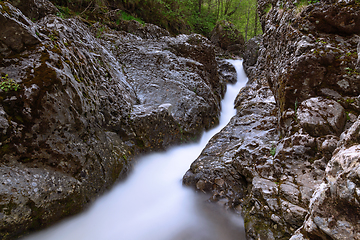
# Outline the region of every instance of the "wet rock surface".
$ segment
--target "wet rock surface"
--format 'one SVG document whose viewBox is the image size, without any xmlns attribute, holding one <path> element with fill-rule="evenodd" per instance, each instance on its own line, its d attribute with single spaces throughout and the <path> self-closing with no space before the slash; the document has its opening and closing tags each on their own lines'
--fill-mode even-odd
<svg viewBox="0 0 360 240">
<path fill-rule="evenodd" d="M 55 14 L 59 12 L 59 11 L 50 1 L 44 0 L 13 0 L 9 1 L 12 5 L 13 6 L 17 8 L 28 18 L 32 21 L 35 21 L 44 17 L 47 15 L 51 14 Z"/>
<path fill-rule="evenodd" d="M 299 122 L 301 127 L 305 129 L 311 136 L 317 137 L 327 135 L 340 135 L 344 127 L 346 118 L 345 117 L 345 112 L 344 108 L 340 104 L 333 100 L 324 99 L 320 97 L 316 98 L 311 98 L 306 100 L 301 103 L 297 111 L 297 119 Z"/>
<path fill-rule="evenodd" d="M 358 54 L 358 23 L 356 10 L 360 5 L 353 1 L 320 1 L 303 5 L 290 2 L 258 1 L 258 7 L 264 33 L 262 38 L 250 41 L 245 51 L 244 66 L 249 79 L 247 86 L 241 90 L 236 101 L 237 113 L 226 127 L 212 139 L 199 157 L 184 176 L 183 182 L 200 192 L 211 194 L 210 200 L 221 203 L 227 208 L 242 212 L 245 222 L 246 231 L 248 239 L 359 239 L 358 161 L 359 149 L 359 84 L 360 76 L 356 69 Z"/>
<path fill-rule="evenodd" d="M 1 2 L 0 5 L 0 17 L 1 23 L 0 34 L 0 54 L 4 55 L 8 55 L 12 53 L 16 53 L 24 50 L 27 47 L 37 44 L 41 41 L 37 36 L 34 29 L 34 24 L 27 18 L 22 14 L 22 12 L 12 6 L 12 5 L 5 2 Z"/>
<path fill-rule="evenodd" d="M 0 175 L 3 180 L 0 190 L 0 235 L 2 239 L 12 239 L 29 231 L 42 228 L 68 215 L 76 213 L 128 172 L 135 157 L 148 152 L 162 150 L 169 146 L 196 139 L 205 128 L 209 128 L 217 123 L 220 110 L 220 101 L 225 91 L 225 73 L 219 75 L 213 45 L 206 38 L 195 34 L 170 37 L 166 31 L 152 25 L 138 28 L 134 34 L 109 28 L 99 24 L 88 25 L 77 18 L 63 20 L 53 15 L 39 16 L 39 20 L 33 23 L 18 9 L 6 2 L 1 4 L 0 18 L 10 24 L 1 24 L 0 51 L 0 70 L 3 87 L 0 93 L 0 152 L 1 156 Z M 43 14 L 42 6 L 36 5 Z"/>
<path fill-rule="evenodd" d="M 261 36 L 257 36 L 255 37 L 250 39 L 246 42 L 243 56 L 244 62 L 243 60 L 244 69 L 248 75 L 248 73 L 247 71 L 255 65 L 257 61 L 259 53 L 260 44 L 262 40 Z"/>
</svg>

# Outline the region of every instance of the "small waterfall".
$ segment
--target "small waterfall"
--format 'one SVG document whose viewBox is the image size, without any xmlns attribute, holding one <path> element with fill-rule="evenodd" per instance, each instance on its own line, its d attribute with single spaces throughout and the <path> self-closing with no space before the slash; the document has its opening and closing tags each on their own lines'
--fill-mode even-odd
<svg viewBox="0 0 360 240">
<path fill-rule="evenodd" d="M 222 102 L 222 109 L 220 123 L 216 128 L 204 133 L 200 142 L 171 148 L 165 152 L 151 154 L 140 159 L 130 176 L 123 182 L 112 188 L 112 190 L 97 200 L 88 210 L 83 213 L 68 219 L 52 227 L 29 236 L 25 240 L 183 240 L 238 240 L 245 239 L 243 224 L 242 218 L 212 207 L 216 204 L 208 204 L 197 194 L 192 190 L 182 186 L 182 176 L 188 169 L 190 165 L 199 155 L 212 136 L 221 130 L 236 113 L 233 102 L 240 89 L 246 84 L 247 80 L 240 60 L 235 60 L 230 62 L 236 67 L 238 79 L 236 85 L 228 85 L 226 95 Z"/>
</svg>

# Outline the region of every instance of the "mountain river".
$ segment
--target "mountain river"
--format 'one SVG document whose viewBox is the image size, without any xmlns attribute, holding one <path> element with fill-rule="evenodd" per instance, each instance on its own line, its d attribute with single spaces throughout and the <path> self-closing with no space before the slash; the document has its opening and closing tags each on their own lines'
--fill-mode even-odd
<svg viewBox="0 0 360 240">
<path fill-rule="evenodd" d="M 182 186 L 182 177 L 188 169 L 190 165 L 199 155 L 213 135 L 220 131 L 236 113 L 233 102 L 240 89 L 246 84 L 247 79 L 242 68 L 242 60 L 231 60 L 237 71 L 237 83 L 233 85 L 228 85 L 225 97 L 221 103 L 222 107 L 220 123 L 217 127 L 204 133 L 200 141 L 196 143 L 187 144 L 171 148 L 164 152 L 151 154 L 139 159 L 135 167 L 126 180 L 113 187 L 110 191 L 95 201 L 89 209 L 83 213 L 67 219 L 54 226 L 29 236 L 22 240 L 241 240 L 245 239 L 243 220 L 240 216 L 226 212 L 216 204 L 207 203 L 205 195 L 195 193 L 192 189 Z"/>
</svg>

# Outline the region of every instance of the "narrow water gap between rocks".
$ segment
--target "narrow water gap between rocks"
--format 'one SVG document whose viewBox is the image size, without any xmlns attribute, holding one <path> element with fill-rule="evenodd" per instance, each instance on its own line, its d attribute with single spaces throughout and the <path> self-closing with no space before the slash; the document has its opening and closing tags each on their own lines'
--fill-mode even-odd
<svg viewBox="0 0 360 240">
<path fill-rule="evenodd" d="M 225 97 L 221 103 L 222 108 L 220 122 L 216 128 L 204 133 L 199 142 L 171 148 L 164 152 L 151 154 L 143 157 L 138 162 L 130 176 L 124 181 L 113 187 L 111 191 L 100 198 L 84 213 L 68 219 L 52 227 L 24 238 L 24 240 L 136 240 L 235 240 L 245 239 L 245 235 L 243 219 L 237 215 L 230 214 L 214 204 L 207 203 L 205 198 L 191 189 L 182 186 L 182 177 L 192 163 L 199 155 L 211 138 L 225 126 L 236 112 L 234 108 L 234 100 L 240 89 L 245 86 L 247 79 L 242 67 L 242 60 L 230 60 L 237 70 L 237 83 L 233 85 L 228 85 Z"/>
</svg>

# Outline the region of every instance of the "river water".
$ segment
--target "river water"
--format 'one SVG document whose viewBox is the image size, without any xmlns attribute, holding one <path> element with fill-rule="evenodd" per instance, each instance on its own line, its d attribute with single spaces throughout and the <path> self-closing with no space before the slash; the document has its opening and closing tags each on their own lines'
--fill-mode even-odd
<svg viewBox="0 0 360 240">
<path fill-rule="evenodd" d="M 225 97 L 221 103 L 222 107 L 220 123 L 217 127 L 203 134 L 200 142 L 175 147 L 161 153 L 150 154 L 140 159 L 127 179 L 112 188 L 108 193 L 101 197 L 85 212 L 62 222 L 52 227 L 27 237 L 23 240 L 236 240 L 245 240 L 243 220 L 240 216 L 226 212 L 205 201 L 205 197 L 195 193 L 192 189 L 182 186 L 182 177 L 188 169 L 190 165 L 199 155 L 213 135 L 220 131 L 236 113 L 233 102 L 240 89 L 246 84 L 247 80 L 240 59 L 231 61 L 237 71 L 237 83 L 233 85 L 228 85 Z"/>
</svg>

